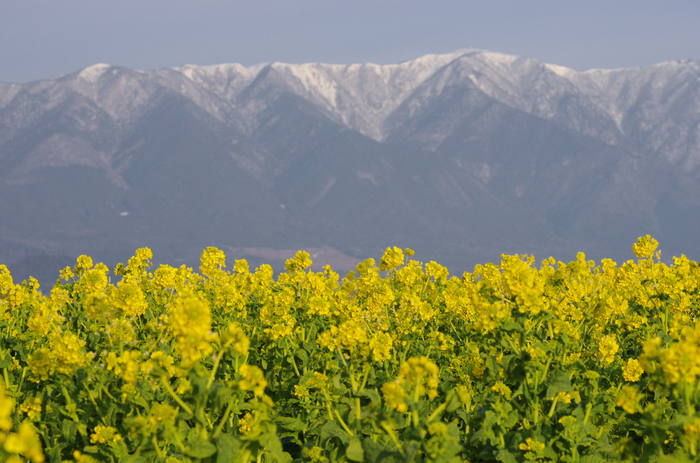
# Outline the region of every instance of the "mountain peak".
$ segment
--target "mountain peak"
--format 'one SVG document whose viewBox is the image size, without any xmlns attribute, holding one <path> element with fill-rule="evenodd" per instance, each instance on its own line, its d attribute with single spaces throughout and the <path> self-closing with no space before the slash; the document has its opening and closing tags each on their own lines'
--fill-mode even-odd
<svg viewBox="0 0 700 463">
<path fill-rule="evenodd" d="M 83 70 L 78 73 L 78 76 L 86 80 L 91 81 L 95 81 L 110 68 L 111 68 L 111 64 L 102 63 L 98 63 L 83 69 Z"/>
</svg>

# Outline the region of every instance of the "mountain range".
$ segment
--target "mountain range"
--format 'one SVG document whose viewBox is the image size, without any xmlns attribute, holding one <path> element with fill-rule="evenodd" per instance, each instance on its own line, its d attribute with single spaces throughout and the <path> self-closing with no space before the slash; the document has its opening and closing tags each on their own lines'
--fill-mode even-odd
<svg viewBox="0 0 700 463">
<path fill-rule="evenodd" d="M 596 260 L 607 257 L 620 262 L 634 257 L 630 248 L 640 235 L 650 234 L 660 241 L 664 259 L 683 253 L 697 261 L 700 253 L 700 62 L 674 61 L 636 68 L 579 71 L 518 56 L 469 49 L 443 55 L 429 55 L 398 64 L 284 64 L 187 66 L 145 71 L 99 63 L 70 75 L 22 84 L 0 83 L 0 259 L 19 280 L 34 274 L 46 287 L 57 279 L 58 269 L 71 264 L 84 253 L 111 266 L 127 260 L 139 246 L 152 248 L 155 262 L 197 267 L 202 248 L 213 245 L 227 252 L 229 260 L 247 258 L 253 267 L 265 261 L 279 270 L 296 249 L 309 249 L 316 263 L 345 272 L 366 257 L 378 258 L 387 246 L 411 247 L 420 261 L 436 260 L 458 275 L 479 263 L 499 260 L 502 253 L 534 254 L 538 261 L 551 256 L 567 262 L 580 250 Z"/>
</svg>

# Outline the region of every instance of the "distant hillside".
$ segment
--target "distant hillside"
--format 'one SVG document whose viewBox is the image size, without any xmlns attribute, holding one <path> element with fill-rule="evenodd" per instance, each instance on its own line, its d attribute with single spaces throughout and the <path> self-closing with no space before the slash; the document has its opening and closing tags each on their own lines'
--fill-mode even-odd
<svg viewBox="0 0 700 463">
<path fill-rule="evenodd" d="M 700 259 L 700 66 L 699 62 L 668 62 L 642 68 L 577 71 L 524 58 L 476 50 L 465 50 L 447 55 L 430 55 L 396 65 L 263 64 L 247 68 L 237 64 L 142 71 L 100 64 L 66 76 L 21 85 L 0 83 L 0 259 L 19 277 L 52 275 L 81 253 L 111 265 L 126 261 L 137 247 L 152 247 L 156 262 L 197 266 L 202 248 L 213 245 L 228 251 L 229 259 L 248 258 L 253 266 L 267 261 L 278 268 L 296 249 L 315 249 L 319 266 L 330 261 L 343 272 L 365 257 L 378 257 L 389 244 L 414 248 L 421 261 L 437 260 L 458 275 L 479 263 L 498 260 L 501 253 L 525 253 L 568 260 L 581 250 L 592 258 L 610 257 L 619 261 L 632 258 L 631 245 L 639 235 L 651 234 L 659 240 L 665 257 L 686 253 L 690 259 Z"/>
</svg>

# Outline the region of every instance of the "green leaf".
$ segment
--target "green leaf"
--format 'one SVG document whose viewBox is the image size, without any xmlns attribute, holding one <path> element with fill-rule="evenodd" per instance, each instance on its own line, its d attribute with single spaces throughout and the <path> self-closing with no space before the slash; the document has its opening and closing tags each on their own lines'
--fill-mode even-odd
<svg viewBox="0 0 700 463">
<path fill-rule="evenodd" d="M 512 453 L 505 449 L 501 449 L 496 455 L 496 459 L 504 463 L 517 463 L 517 461 L 515 457 Z"/>
<path fill-rule="evenodd" d="M 287 417 L 280 417 L 276 419 L 276 420 L 279 425 L 285 429 L 291 431 L 306 431 L 308 428 L 308 424 L 302 421 L 297 418 Z"/>
<path fill-rule="evenodd" d="M 241 441 L 230 435 L 222 434 L 216 438 L 217 456 L 216 463 L 230 463 L 236 461 L 236 457 L 241 454 Z"/>
<path fill-rule="evenodd" d="M 605 459 L 598 455 L 593 454 L 591 455 L 586 455 L 581 457 L 581 463 L 605 463 L 606 461 Z"/>
<path fill-rule="evenodd" d="M 361 441 L 357 437 L 353 437 L 350 441 L 349 445 L 347 447 L 346 451 L 346 455 L 349 460 L 360 462 L 364 461 L 364 452 Z"/>
<path fill-rule="evenodd" d="M 302 360 L 303 364 L 309 363 L 308 362 L 308 353 L 303 349 L 298 349 L 295 354 L 298 358 Z"/>
<path fill-rule="evenodd" d="M 288 453 L 284 452 L 282 444 L 276 433 L 276 428 L 274 425 L 270 424 L 268 429 L 258 438 L 258 440 L 266 450 L 273 454 L 277 461 L 282 463 L 291 462 L 292 458 Z"/>
<path fill-rule="evenodd" d="M 366 397 L 370 399 L 373 404 L 379 404 L 381 403 L 381 399 L 377 390 L 373 389 L 365 389 L 363 390 L 358 392 L 357 395 L 362 397 Z"/>
<path fill-rule="evenodd" d="M 505 331 L 512 331 L 523 332 L 524 330 L 523 326 L 519 323 L 513 320 L 510 320 L 500 326 L 501 329 Z"/>
<path fill-rule="evenodd" d="M 336 421 L 328 421 L 321 427 L 321 437 L 324 441 L 332 437 L 338 437 L 345 445 L 349 444 L 351 437 L 348 433 L 339 426 Z"/>
<path fill-rule="evenodd" d="M 76 433 L 78 429 L 78 423 L 67 419 L 63 420 L 62 428 L 61 433 L 62 431 L 62 437 L 68 442 L 75 442 Z"/>
<path fill-rule="evenodd" d="M 187 455 L 196 458 L 201 458 L 199 459 L 207 458 L 217 453 L 217 447 L 213 444 L 205 440 L 201 439 L 191 445 L 189 450 L 187 451 Z"/>
<path fill-rule="evenodd" d="M 564 372 L 560 371 L 556 371 L 551 374 L 547 382 L 548 386 L 546 394 L 546 399 L 550 400 L 556 395 L 561 392 L 567 393 L 572 391 L 572 387 L 570 379 L 568 375 Z"/>
<path fill-rule="evenodd" d="M 124 459 L 120 459 L 121 462 L 126 463 L 146 463 L 147 459 L 142 456 L 137 455 L 133 455 L 128 458 Z"/>
</svg>

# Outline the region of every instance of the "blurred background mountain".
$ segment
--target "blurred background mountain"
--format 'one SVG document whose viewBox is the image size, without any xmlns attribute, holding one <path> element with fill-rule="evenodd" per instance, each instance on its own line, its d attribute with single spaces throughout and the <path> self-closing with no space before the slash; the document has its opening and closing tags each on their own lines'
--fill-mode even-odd
<svg viewBox="0 0 700 463">
<path fill-rule="evenodd" d="M 278 272 L 297 249 L 309 250 L 317 268 L 328 263 L 342 274 L 367 257 L 379 258 L 387 246 L 412 247 L 421 261 L 436 260 L 458 275 L 479 263 L 499 260 L 502 253 L 523 253 L 569 261 L 581 250 L 594 259 L 628 260 L 636 238 L 649 233 L 660 241 L 665 261 L 682 253 L 697 261 L 700 252 L 700 63 L 679 60 L 640 68 L 578 71 L 525 58 L 471 49 L 391 65 L 263 64 L 251 67 L 232 64 L 170 68 L 145 72 L 100 63 L 74 74 L 23 84 L 0 84 L 0 259 L 19 281 L 33 274 L 46 289 L 80 253 L 113 267 L 146 245 L 154 251 L 154 262 L 197 267 L 202 249 L 213 245 L 225 251 L 230 261 L 245 257 L 253 267 L 269 262 Z"/>
</svg>

